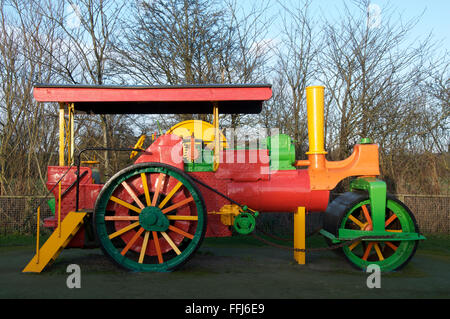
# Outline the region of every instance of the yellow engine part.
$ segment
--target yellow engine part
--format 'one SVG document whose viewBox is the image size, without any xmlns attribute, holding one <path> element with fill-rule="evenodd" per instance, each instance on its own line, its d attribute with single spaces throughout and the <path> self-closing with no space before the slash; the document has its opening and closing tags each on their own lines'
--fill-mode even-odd
<svg viewBox="0 0 450 319">
<path fill-rule="evenodd" d="M 216 215 L 220 215 L 221 221 L 224 225 L 231 226 L 233 226 L 235 217 L 240 214 L 241 210 L 239 206 L 234 204 L 232 205 L 225 205 L 221 208 L 219 212 L 208 212 L 208 214 Z"/>
<path fill-rule="evenodd" d="M 179 123 L 170 128 L 165 134 L 173 134 L 185 139 L 191 138 L 193 134 L 195 140 L 201 140 L 209 147 L 213 147 L 214 135 L 214 126 L 207 122 L 199 120 L 188 120 Z M 227 142 L 225 137 L 221 131 L 220 134 L 221 147 L 222 149 L 227 147 Z"/>
</svg>

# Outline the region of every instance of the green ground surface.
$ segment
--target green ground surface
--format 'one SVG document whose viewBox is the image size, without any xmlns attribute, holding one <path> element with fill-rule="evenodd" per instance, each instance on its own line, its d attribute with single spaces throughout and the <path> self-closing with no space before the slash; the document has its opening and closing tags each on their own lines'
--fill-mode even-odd
<svg viewBox="0 0 450 319">
<path fill-rule="evenodd" d="M 179 270 L 171 273 L 131 273 L 119 269 L 106 258 L 99 249 L 68 249 L 63 251 L 56 261 L 41 274 L 22 273 L 21 271 L 32 257 L 34 253 L 34 239 L 21 236 L 0 237 L 0 298 L 102 298 L 223 299 L 240 299 L 355 298 L 450 298 L 450 236 L 427 236 L 428 240 L 421 243 L 413 260 L 400 272 L 381 274 L 381 288 L 369 289 L 366 284 L 368 274 L 354 269 L 341 257 L 331 251 L 308 252 L 306 265 L 298 265 L 293 260 L 292 252 L 263 244 L 250 237 L 206 239 L 195 256 Z M 67 289 L 66 281 L 69 274 L 66 270 L 69 264 L 78 264 L 81 268 L 81 289 Z M 322 247 L 326 245 L 320 235 L 309 237 L 307 243 L 308 247 Z"/>
</svg>

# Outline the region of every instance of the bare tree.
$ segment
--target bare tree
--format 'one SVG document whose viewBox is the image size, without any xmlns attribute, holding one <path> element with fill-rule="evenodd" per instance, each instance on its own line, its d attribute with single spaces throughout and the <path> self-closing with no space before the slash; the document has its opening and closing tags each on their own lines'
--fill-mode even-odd
<svg viewBox="0 0 450 319">
<path fill-rule="evenodd" d="M 46 61 L 54 61 L 52 67 L 65 83 L 79 83 L 101 85 L 113 82 L 112 78 L 114 74 L 108 63 L 111 57 L 111 44 L 119 29 L 118 22 L 126 4 L 110 0 L 60 0 L 56 1 L 48 0 L 33 0 L 38 1 L 40 12 L 48 21 L 56 26 L 55 36 L 58 40 L 58 48 L 47 51 Z M 102 141 L 101 146 L 108 148 L 112 147 L 113 132 L 112 123 L 116 121 L 113 115 L 99 115 L 98 122 L 102 131 Z M 110 152 L 104 151 L 103 163 L 107 174 L 111 173 Z"/>
</svg>

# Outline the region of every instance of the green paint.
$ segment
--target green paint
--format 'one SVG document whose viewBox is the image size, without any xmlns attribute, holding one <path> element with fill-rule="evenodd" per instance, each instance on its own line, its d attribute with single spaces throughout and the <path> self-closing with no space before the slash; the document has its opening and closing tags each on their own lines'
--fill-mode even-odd
<svg viewBox="0 0 450 319">
<path fill-rule="evenodd" d="M 363 178 L 358 178 L 352 181 L 350 185 L 350 191 L 359 190 L 363 190 L 368 192 L 370 200 L 370 205 L 372 213 L 373 230 L 379 232 L 383 232 L 384 230 L 385 219 L 386 203 L 386 183 L 374 177 L 365 177 Z"/>
<path fill-rule="evenodd" d="M 270 170 L 294 170 L 297 168 L 294 166 L 295 160 L 295 147 L 291 137 L 285 134 L 277 134 L 279 135 L 269 136 L 266 140 L 266 144 L 269 151 L 270 163 Z"/>
<path fill-rule="evenodd" d="M 234 223 L 234 227 L 237 232 L 244 235 L 248 234 L 254 231 L 256 225 L 256 221 L 254 216 L 249 213 L 243 212 L 241 213 L 235 217 Z"/>
<path fill-rule="evenodd" d="M 355 249 L 352 252 L 347 245 L 343 248 L 343 252 L 349 261 L 359 268 L 364 269 L 370 264 L 376 264 L 380 267 L 382 271 L 391 271 L 396 269 L 405 263 L 414 253 L 417 246 L 417 239 L 423 239 L 418 237 L 416 226 L 412 218 L 405 207 L 396 201 L 388 199 L 386 205 L 387 209 L 391 210 L 397 217 L 401 225 L 401 228 L 404 233 L 411 236 L 409 240 L 398 233 L 386 232 L 375 232 L 369 231 L 359 233 L 354 231 L 351 234 L 353 238 L 359 237 L 362 233 L 369 236 L 390 235 L 401 240 L 397 250 L 383 260 L 363 260 L 361 257 L 354 253 Z M 367 200 L 359 203 L 350 210 L 343 219 L 340 228 L 339 233 L 341 238 L 341 231 L 344 231 L 343 235 L 349 234 L 345 228 L 349 217 L 355 210 L 359 209 L 364 205 L 369 205 L 371 201 Z M 372 249 L 371 254 L 375 253 L 374 247 Z M 387 239 L 386 241 L 393 241 L 393 239 Z"/>
<path fill-rule="evenodd" d="M 185 163 L 184 167 L 186 172 L 204 172 L 213 171 L 213 151 L 207 148 L 202 149 L 201 144 L 199 145 L 195 144 L 196 149 L 199 153 L 199 154 L 198 158 L 193 161 L 188 160 L 190 159 L 184 158 Z"/>
<path fill-rule="evenodd" d="M 371 144 L 374 142 L 369 138 L 361 138 L 359 142 L 359 144 Z"/>
<path fill-rule="evenodd" d="M 157 207 L 145 207 L 139 215 L 139 223 L 145 230 L 150 231 L 166 231 L 169 226 L 169 221 L 166 216 L 162 213 L 161 209 Z"/>
</svg>

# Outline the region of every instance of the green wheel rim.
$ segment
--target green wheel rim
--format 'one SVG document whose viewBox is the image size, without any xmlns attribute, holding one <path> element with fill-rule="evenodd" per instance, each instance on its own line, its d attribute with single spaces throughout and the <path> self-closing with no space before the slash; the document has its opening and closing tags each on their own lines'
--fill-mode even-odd
<svg viewBox="0 0 450 319">
<path fill-rule="evenodd" d="M 392 271 L 397 270 L 404 266 L 412 257 L 417 249 L 418 241 L 379 241 L 375 242 L 365 241 L 360 241 L 344 247 L 342 250 L 347 259 L 356 267 L 365 270 L 369 264 L 375 264 L 379 266 L 382 271 Z M 393 199 L 387 199 L 386 221 L 387 225 L 386 230 L 392 232 L 400 231 L 405 232 L 419 232 L 414 218 L 409 209 L 400 202 Z M 357 229 L 361 230 L 363 225 L 365 227 L 370 237 L 370 227 L 364 214 L 363 207 L 365 207 L 371 217 L 370 206 L 370 200 L 368 199 L 358 203 L 345 215 L 340 225 L 340 229 Z"/>
<path fill-rule="evenodd" d="M 153 163 L 144 163 L 131 166 L 119 172 L 104 186 L 97 199 L 95 207 L 95 225 L 97 237 L 104 252 L 118 264 L 127 269 L 135 271 L 158 272 L 164 272 L 173 270 L 185 263 L 193 254 L 202 242 L 206 228 L 206 211 L 202 196 L 187 174 L 180 170 L 165 164 Z M 150 184 L 152 173 L 162 177 L 161 186 L 168 177 L 178 182 L 177 187 L 171 187 L 175 194 L 182 192 L 187 194 L 188 203 L 182 205 L 192 213 L 186 218 L 196 218 L 189 220 L 182 220 L 183 224 L 189 223 L 189 229 L 194 228 L 196 232 L 187 234 L 191 236 L 188 239 L 185 234 L 178 246 L 164 231 L 164 237 L 160 236 L 168 225 L 177 229 L 173 222 L 180 222 L 177 212 L 180 208 L 176 208 L 166 213 L 164 217 L 160 210 L 153 218 L 145 218 L 146 223 L 141 225 L 143 218 L 139 218 L 138 213 L 134 213 L 130 210 L 130 218 L 136 219 L 121 223 L 129 223 L 130 231 L 139 229 L 140 234 L 136 234 L 137 239 L 141 233 L 145 239 L 139 239 L 145 242 L 140 248 L 142 253 L 129 248 L 134 245 L 122 246 L 128 242 L 123 242 L 121 246 L 116 243 L 121 240 L 119 234 L 114 238 L 109 238 L 124 229 L 111 229 L 114 221 L 109 220 L 111 212 L 106 209 L 115 198 L 113 195 L 130 180 L 142 178 L 145 173 L 148 193 L 153 199 L 154 193 L 150 193 L 152 188 Z M 156 257 L 149 257 L 147 252 L 152 242 L 154 251 L 164 240 L 178 247 L 172 248 L 170 253 L 160 251 L 157 262 Z M 161 191 L 156 198 L 153 211 L 157 211 L 157 206 L 162 204 L 168 194 L 162 192 L 162 185 Z M 147 212 L 151 214 L 145 198 L 141 194 L 140 204 L 146 206 Z M 128 200 L 124 205 L 128 204 L 134 207 L 133 209 L 139 208 L 136 201 Z M 168 200 L 163 208 L 173 207 L 177 202 L 172 203 Z M 158 246 L 151 234 L 158 233 Z M 175 220 L 161 220 L 161 218 L 170 218 L 171 216 Z M 154 229 L 150 224 L 155 221 Z M 133 236 L 133 243 L 138 241 Z M 127 249 L 126 253 L 122 254 L 123 250 Z M 158 259 L 161 254 L 162 261 Z M 130 224 L 138 224 L 134 227 Z M 137 257 L 143 257 L 142 261 Z"/>
</svg>

